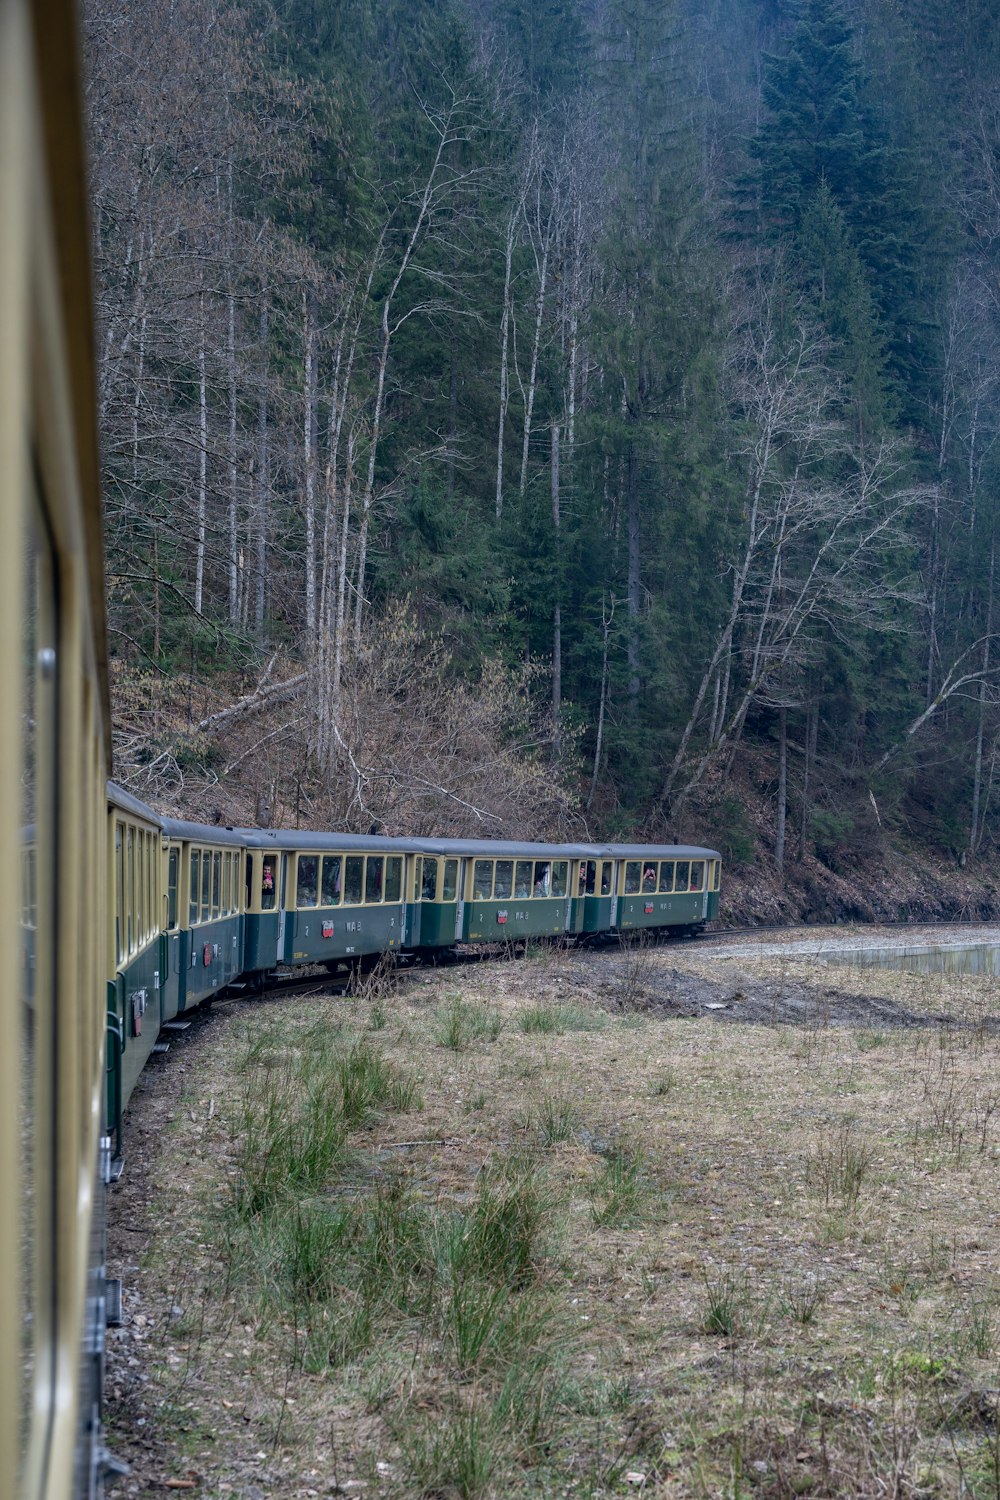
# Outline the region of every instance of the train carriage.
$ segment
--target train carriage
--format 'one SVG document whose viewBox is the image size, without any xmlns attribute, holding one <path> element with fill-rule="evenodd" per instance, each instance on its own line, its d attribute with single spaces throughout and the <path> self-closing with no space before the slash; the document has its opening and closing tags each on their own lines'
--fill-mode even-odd
<svg viewBox="0 0 1000 1500">
<path fill-rule="evenodd" d="M 542 844 L 537 842 L 454 840 L 418 840 L 412 888 L 412 909 L 408 929 L 408 946 L 420 949 L 445 948 L 457 942 L 478 943 L 556 937 L 580 932 L 583 914 L 575 895 L 579 885 L 578 866 L 589 851 L 588 846 Z"/>
<path fill-rule="evenodd" d="M 238 831 L 165 818 L 163 828 L 164 905 L 162 919 L 162 971 L 164 979 L 163 1020 L 171 1019 L 221 990 L 240 976 L 245 967 L 246 887 L 245 874 L 246 840 Z"/>
<path fill-rule="evenodd" d="M 105 1296 L 101 1210 L 106 1180 L 104 1045 L 106 1025 L 105 780 L 109 752 L 100 507 L 96 442 L 88 231 L 75 13 L 69 4 L 6 0 L 0 7 L 0 502 L 5 546 L 0 551 L 0 672 L 6 711 L 0 720 L 0 842 L 9 876 L 21 875 L 21 893 L 0 904 L 0 1175 L 5 1211 L 0 1218 L 0 1495 L 45 1500 L 92 1494 L 104 1461 L 100 1415 Z"/>
<path fill-rule="evenodd" d="M 694 846 L 613 845 L 604 852 L 613 860 L 611 879 L 610 927 L 619 931 L 672 929 L 678 931 L 693 931 L 718 914 L 720 856 L 716 851 Z M 598 922 L 603 922 L 605 914 L 602 904 L 595 914 Z M 606 858 L 602 863 L 601 880 L 607 883 Z"/>
<path fill-rule="evenodd" d="M 108 932 L 109 949 L 108 1010 L 110 1053 L 108 1066 L 110 1118 L 117 1122 L 156 1041 L 163 1019 L 163 971 L 161 951 L 160 848 L 161 822 L 154 812 L 119 787 L 108 784 L 109 893 Z"/>
<path fill-rule="evenodd" d="M 405 912 L 404 889 L 408 869 L 412 866 L 413 844 L 405 840 L 354 835 L 241 830 L 248 851 L 248 903 L 245 944 L 245 968 L 250 972 L 267 972 L 280 965 L 324 964 L 331 968 L 360 966 L 381 954 L 398 953 L 404 946 Z"/>
</svg>

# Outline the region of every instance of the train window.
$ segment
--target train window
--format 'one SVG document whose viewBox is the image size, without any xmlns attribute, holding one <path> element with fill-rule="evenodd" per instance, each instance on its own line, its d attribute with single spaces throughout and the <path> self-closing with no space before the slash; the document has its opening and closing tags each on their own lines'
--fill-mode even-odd
<svg viewBox="0 0 1000 1500">
<path fill-rule="evenodd" d="M 422 882 L 422 859 L 418 856 L 414 862 L 413 900 L 417 902 L 420 898 L 420 894 Z"/>
<path fill-rule="evenodd" d="M 421 884 L 421 900 L 431 902 L 436 899 L 438 874 L 438 859 L 424 857 L 423 862 L 423 868 Z"/>
<path fill-rule="evenodd" d="M 647 863 L 643 865 L 642 884 L 643 893 L 649 894 L 656 891 L 657 883 L 657 867 L 655 863 Z"/>
<path fill-rule="evenodd" d="M 711 883 L 711 889 L 717 892 L 720 887 L 720 861 L 712 860 Z"/>
<path fill-rule="evenodd" d="M 514 865 L 512 860 L 497 860 L 494 881 L 494 898 L 500 900 L 506 900 L 510 898 L 512 891 Z"/>
<path fill-rule="evenodd" d="M 674 865 L 672 861 L 663 861 L 660 866 L 659 885 L 659 890 L 662 894 L 671 892 L 673 888 L 674 872 Z"/>
<path fill-rule="evenodd" d="M 446 902 L 454 901 L 457 897 L 458 865 L 457 859 L 449 859 L 444 862 L 443 887 L 442 900 Z"/>
<path fill-rule="evenodd" d="M 140 904 L 141 922 L 140 938 L 144 942 L 149 936 L 152 929 L 151 915 L 152 895 L 151 850 L 151 838 L 147 830 L 141 833 L 140 851 L 141 859 L 141 877 L 142 895 Z"/>
<path fill-rule="evenodd" d="M 275 906 L 276 893 L 275 880 L 275 855 L 263 855 L 262 866 L 261 891 L 261 908 L 265 911 L 273 910 Z"/>
<path fill-rule="evenodd" d="M 124 937 L 124 901 L 125 889 L 124 866 L 124 825 L 116 821 L 115 830 L 116 894 L 116 952 L 117 964 L 121 964 L 125 954 Z"/>
<path fill-rule="evenodd" d="M 135 833 L 136 867 L 136 900 L 134 916 L 134 928 L 136 949 L 140 947 L 145 938 L 146 932 L 145 910 L 146 902 L 145 837 L 145 830 L 137 829 Z"/>
<path fill-rule="evenodd" d="M 297 863 L 297 877 L 296 906 L 300 908 L 316 906 L 318 897 L 318 875 L 319 859 L 315 856 L 299 855 Z"/>
<path fill-rule="evenodd" d="M 473 899 L 489 900 L 492 895 L 493 881 L 493 860 L 476 860 L 474 864 L 473 893 Z"/>
<path fill-rule="evenodd" d="M 126 935 L 127 951 L 131 954 L 135 948 L 135 851 L 134 830 L 131 826 L 127 826 L 126 840 L 127 854 L 126 918 Z"/>
<path fill-rule="evenodd" d="M 704 861 L 695 861 L 691 863 L 690 871 L 689 890 L 694 891 L 702 891 L 704 884 L 704 878 L 705 866 Z"/>
<path fill-rule="evenodd" d="M 178 849 L 171 848 L 168 855 L 167 906 L 167 924 L 168 930 L 175 930 L 177 926 L 178 902 Z"/>
<path fill-rule="evenodd" d="M 210 918 L 211 905 L 210 904 L 212 865 L 212 859 L 211 852 L 207 850 L 202 850 L 201 892 L 201 920 L 206 923 Z"/>
<path fill-rule="evenodd" d="M 676 865 L 675 888 L 678 891 L 686 891 L 689 885 L 690 863 L 687 861 L 678 861 Z"/>
<path fill-rule="evenodd" d="M 152 839 L 150 832 L 144 831 L 142 837 L 143 898 L 142 905 L 142 934 L 143 940 L 148 939 L 152 931 L 152 919 L 151 915 L 153 890 L 152 871 L 151 867 Z"/>
<path fill-rule="evenodd" d="M 535 861 L 534 869 L 533 895 L 537 897 L 547 897 L 550 892 L 550 864 L 546 861 Z"/>
<path fill-rule="evenodd" d="M 624 890 L 625 894 L 636 894 L 640 892 L 641 882 L 641 861 L 627 861 L 625 867 L 625 877 Z"/>
<path fill-rule="evenodd" d="M 345 892 L 344 896 L 345 904 L 356 905 L 361 903 L 363 892 L 363 871 L 364 861 L 361 856 L 347 858 L 345 862 Z"/>
<path fill-rule="evenodd" d="M 567 891 L 568 871 L 568 862 L 560 861 L 552 864 L 552 880 L 551 893 L 553 897 L 564 897 Z"/>
<path fill-rule="evenodd" d="M 385 901 L 390 902 L 398 902 L 401 896 L 402 882 L 402 858 L 397 856 L 387 858 L 385 876 Z M 457 867 L 457 861 L 452 861 L 448 864 L 453 864 Z M 446 889 L 447 887 L 447 865 L 446 867 Z"/>
<path fill-rule="evenodd" d="M 342 864 L 341 855 L 324 856 L 322 864 L 321 900 L 323 906 L 333 906 L 339 904 L 341 893 L 341 872 Z"/>
<path fill-rule="evenodd" d="M 597 871 L 597 861 L 590 860 L 581 865 L 582 884 L 586 894 L 592 896 L 596 894 Z"/>
<path fill-rule="evenodd" d="M 215 851 L 213 855 L 212 896 L 212 917 L 217 920 L 220 915 L 221 903 L 221 851 Z"/>
<path fill-rule="evenodd" d="M 602 863 L 601 884 L 601 896 L 608 896 L 612 894 L 613 867 L 613 861 L 605 861 Z"/>
<path fill-rule="evenodd" d="M 198 923 L 199 913 L 200 865 L 200 851 L 192 850 L 190 857 L 189 925 L 193 926 Z"/>
<path fill-rule="evenodd" d="M 380 903 L 382 899 L 383 873 L 383 866 L 384 862 L 382 856 L 368 856 L 366 863 L 365 902 L 371 904 Z"/>
<path fill-rule="evenodd" d="M 515 869 L 514 893 L 515 899 L 526 899 L 531 895 L 532 864 L 531 860 L 518 860 Z"/>
<path fill-rule="evenodd" d="M 234 856 L 227 850 L 223 855 L 222 904 L 223 914 L 230 915 L 234 909 L 234 905 L 232 892 L 233 884 L 232 877 Z"/>
</svg>

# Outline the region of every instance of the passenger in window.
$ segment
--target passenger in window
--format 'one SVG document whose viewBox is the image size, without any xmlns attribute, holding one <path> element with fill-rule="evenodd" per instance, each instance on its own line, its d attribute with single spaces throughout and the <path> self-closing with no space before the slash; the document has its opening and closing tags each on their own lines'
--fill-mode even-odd
<svg viewBox="0 0 1000 1500">
<path fill-rule="evenodd" d="M 643 887 L 645 891 L 654 892 L 656 888 L 656 867 L 652 865 L 647 865 L 644 870 L 643 879 Z"/>
</svg>

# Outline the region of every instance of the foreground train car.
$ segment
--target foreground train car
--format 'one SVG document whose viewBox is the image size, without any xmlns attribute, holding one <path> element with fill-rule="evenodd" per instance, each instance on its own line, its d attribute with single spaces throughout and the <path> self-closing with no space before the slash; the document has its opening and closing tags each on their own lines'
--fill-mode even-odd
<svg viewBox="0 0 1000 1500">
<path fill-rule="evenodd" d="M 0 1278 L 0 1495 L 45 1500 L 89 1494 L 102 1465 L 100 1399 L 105 1310 L 101 1202 L 109 1164 L 104 1133 L 105 981 L 105 784 L 108 752 L 101 532 L 91 356 L 91 300 L 75 15 L 69 4 L 4 0 L 0 10 L 0 506 L 4 536 L 0 556 L 0 682 L 6 711 L 0 717 L 0 844 L 7 874 L 21 872 L 21 898 L 0 903 Z"/>
</svg>

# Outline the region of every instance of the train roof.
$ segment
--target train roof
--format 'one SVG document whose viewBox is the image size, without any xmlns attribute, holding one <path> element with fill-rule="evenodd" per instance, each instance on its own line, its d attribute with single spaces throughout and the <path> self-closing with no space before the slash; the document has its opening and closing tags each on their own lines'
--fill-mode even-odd
<svg viewBox="0 0 1000 1500">
<path fill-rule="evenodd" d="M 418 842 L 411 839 L 372 835 L 363 835 L 339 832 L 322 832 L 301 830 L 237 829 L 246 846 L 252 848 L 275 848 L 280 850 L 313 852 L 334 851 L 343 852 L 400 853 L 413 852 Z"/>
<path fill-rule="evenodd" d="M 628 859 L 632 858 L 639 859 L 721 859 L 721 855 L 715 850 L 698 846 L 638 844 L 605 845 L 601 852 L 606 856 Z"/>
<path fill-rule="evenodd" d="M 163 818 L 161 825 L 165 837 L 180 841 L 243 848 L 248 845 L 243 831 L 228 825 L 209 825 L 170 818 Z"/>
<path fill-rule="evenodd" d="M 164 827 L 164 819 L 152 809 L 122 787 L 112 781 L 108 781 L 106 788 L 108 803 L 122 811 L 160 828 Z"/>
<path fill-rule="evenodd" d="M 255 829 L 203 824 L 160 816 L 120 786 L 110 781 L 107 788 L 109 803 L 162 829 L 166 837 L 187 841 L 248 848 L 306 852 L 413 853 L 450 857 L 510 858 L 645 859 L 722 859 L 717 850 L 699 846 L 664 844 L 552 843 L 531 840 L 469 839 L 416 837 L 412 838 L 282 829 Z"/>
<path fill-rule="evenodd" d="M 536 858 L 585 858 L 591 856 L 591 846 L 581 845 L 509 840 L 434 839 L 420 838 L 414 840 L 412 846 L 418 853 L 489 858 L 516 857 L 520 856 Z"/>
</svg>

